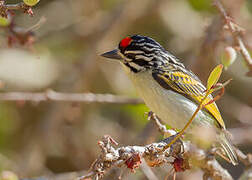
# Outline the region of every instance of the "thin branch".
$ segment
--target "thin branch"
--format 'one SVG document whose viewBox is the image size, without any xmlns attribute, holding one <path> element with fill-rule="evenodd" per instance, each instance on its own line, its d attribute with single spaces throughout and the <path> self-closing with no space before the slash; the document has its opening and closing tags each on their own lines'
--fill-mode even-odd
<svg viewBox="0 0 252 180">
<path fill-rule="evenodd" d="M 31 7 L 22 2 L 14 4 L 7 4 L 6 5 L 5 0 L 0 0 L 0 15 L 4 17 L 7 17 L 8 15 L 8 11 L 11 10 L 23 10 L 24 12 L 25 13 L 26 13 L 32 16 L 33 15 L 33 11 L 32 11 Z"/>
<path fill-rule="evenodd" d="M 68 93 L 56 92 L 52 90 L 48 90 L 45 92 L 12 92 L 0 93 L 0 101 L 29 101 L 36 102 L 47 101 L 68 102 L 72 102 L 93 103 L 103 103 L 122 104 L 143 104 L 143 100 L 136 98 L 131 98 L 123 96 L 119 96 L 110 94 L 104 94 L 84 93 Z"/>
<path fill-rule="evenodd" d="M 95 176 L 95 172 L 91 171 L 92 172 L 89 172 L 86 174 L 78 178 L 77 180 L 81 179 L 84 180 L 92 177 Z"/>
<path fill-rule="evenodd" d="M 145 161 L 144 159 L 143 159 L 140 167 L 144 175 L 145 175 L 148 180 L 158 180 L 158 178 L 154 173 L 152 170 Z"/>
<path fill-rule="evenodd" d="M 7 4 L 3 5 L 8 9 L 11 10 L 15 10 L 24 9 L 22 8 L 26 7 L 28 6 L 24 4 L 26 3 L 21 2 L 20 3 L 14 4 Z"/>
<path fill-rule="evenodd" d="M 246 167 L 251 167 L 252 165 L 252 154 L 248 153 L 250 154 L 245 155 L 242 151 L 237 148 L 236 147 L 236 152 L 239 159 Z"/>
<path fill-rule="evenodd" d="M 241 34 L 241 29 L 238 25 L 233 22 L 230 16 L 229 17 L 223 6 L 220 0 L 215 0 L 214 4 L 218 10 L 225 21 L 226 26 L 227 24 L 228 29 L 231 33 L 233 37 L 233 38 L 236 42 L 239 47 L 241 55 L 242 55 L 249 69 L 249 71 L 247 74 L 248 76 L 252 76 L 252 59 L 249 52 L 246 47 L 242 39 Z"/>
<path fill-rule="evenodd" d="M 177 133 L 173 130 L 168 130 L 165 125 L 164 125 L 161 123 L 159 118 L 158 118 L 154 112 L 150 111 L 148 114 L 148 120 L 152 120 L 157 127 L 160 133 L 167 136 L 171 136 L 176 134 Z"/>
</svg>

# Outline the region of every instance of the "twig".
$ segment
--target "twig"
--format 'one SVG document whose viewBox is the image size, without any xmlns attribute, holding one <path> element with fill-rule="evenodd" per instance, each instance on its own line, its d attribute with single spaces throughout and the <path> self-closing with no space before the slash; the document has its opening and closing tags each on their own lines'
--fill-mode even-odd
<svg viewBox="0 0 252 180">
<path fill-rule="evenodd" d="M 157 127 L 160 133 L 164 135 L 171 136 L 176 134 L 177 133 L 173 130 L 167 130 L 166 126 L 161 123 L 159 118 L 158 118 L 154 112 L 150 111 L 148 114 L 148 120 L 152 120 Z"/>
<path fill-rule="evenodd" d="M 24 12 L 32 16 L 33 15 L 33 11 L 32 11 L 31 7 L 22 2 L 14 4 L 7 4 L 6 5 L 5 0 L 0 0 L 0 15 L 4 17 L 7 17 L 9 9 L 10 10 L 24 10 Z"/>
<path fill-rule="evenodd" d="M 36 102 L 47 101 L 68 102 L 74 102 L 95 103 L 102 103 L 123 104 L 141 104 L 144 102 L 140 99 L 136 98 L 132 98 L 121 96 L 114 95 L 110 94 L 104 94 L 84 93 L 68 93 L 56 92 L 52 90 L 48 90 L 45 92 L 12 92 L 0 93 L 0 101 L 29 101 Z"/>
<path fill-rule="evenodd" d="M 95 174 L 96 173 L 92 171 L 84 175 L 77 178 L 77 180 L 81 180 L 80 179 L 84 180 L 88 178 L 93 177 Z"/>
<path fill-rule="evenodd" d="M 236 147 L 236 152 L 239 159 L 246 167 L 251 167 L 252 165 L 252 154 L 249 154 L 245 155 L 242 151 L 237 148 Z"/>
<path fill-rule="evenodd" d="M 26 5 L 22 2 L 15 4 L 7 4 L 3 5 L 6 6 L 4 7 L 10 10 L 17 10 L 22 9 L 27 6 L 28 5 Z"/>
<path fill-rule="evenodd" d="M 152 170 L 147 164 L 144 159 L 143 160 L 140 167 L 142 171 L 145 175 L 148 180 L 158 180 L 158 178 L 154 173 Z"/>
<path fill-rule="evenodd" d="M 225 21 L 226 26 L 227 24 L 228 29 L 231 33 L 233 37 L 234 41 L 235 40 L 239 47 L 241 55 L 242 55 L 249 69 L 249 71 L 247 74 L 248 76 L 252 76 L 252 59 L 249 52 L 246 47 L 244 43 L 240 34 L 241 32 L 241 28 L 237 27 L 239 26 L 235 24 L 228 15 L 223 6 L 220 0 L 215 0 L 214 4 L 218 10 Z"/>
</svg>

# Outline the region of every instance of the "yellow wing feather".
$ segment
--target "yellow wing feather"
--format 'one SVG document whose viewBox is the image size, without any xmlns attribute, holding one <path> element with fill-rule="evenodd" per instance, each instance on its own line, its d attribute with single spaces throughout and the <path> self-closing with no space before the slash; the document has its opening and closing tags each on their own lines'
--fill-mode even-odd
<svg viewBox="0 0 252 180">
<path fill-rule="evenodd" d="M 191 98 L 198 103 L 200 103 L 203 98 L 204 97 L 206 88 L 204 86 L 200 81 L 185 73 L 180 71 L 170 72 L 165 71 L 167 72 L 157 74 L 158 77 L 164 80 L 164 82 L 168 84 L 173 90 L 175 90 L 180 93 L 187 95 Z M 217 121 L 219 125 L 223 128 L 225 128 L 225 125 L 217 106 L 215 103 L 213 103 L 206 106 L 205 107 L 209 112 L 209 113 L 213 115 Z M 206 102 L 211 101 L 212 97 L 213 96 L 209 95 L 206 100 Z"/>
</svg>

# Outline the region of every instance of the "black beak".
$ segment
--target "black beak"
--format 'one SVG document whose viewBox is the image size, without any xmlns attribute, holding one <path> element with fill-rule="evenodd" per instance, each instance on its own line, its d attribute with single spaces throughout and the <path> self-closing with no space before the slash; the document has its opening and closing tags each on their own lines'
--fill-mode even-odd
<svg viewBox="0 0 252 180">
<path fill-rule="evenodd" d="M 110 51 L 102 54 L 100 55 L 106 58 L 117 59 L 117 60 L 121 60 L 122 58 L 118 53 L 119 50 L 117 49 Z"/>
</svg>

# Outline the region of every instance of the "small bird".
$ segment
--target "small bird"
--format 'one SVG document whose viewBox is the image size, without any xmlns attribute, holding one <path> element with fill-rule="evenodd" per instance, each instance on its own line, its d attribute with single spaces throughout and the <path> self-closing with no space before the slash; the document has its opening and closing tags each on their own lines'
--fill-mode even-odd
<svg viewBox="0 0 252 180">
<path fill-rule="evenodd" d="M 190 118 L 205 95 L 206 89 L 197 76 L 189 70 L 181 63 L 179 59 L 163 48 L 159 43 L 152 39 L 152 38 L 140 35 L 135 35 L 126 37 L 120 41 L 118 48 L 100 55 L 107 58 L 115 59 L 121 62 L 126 73 L 132 81 L 138 93 L 143 99 L 147 106 L 164 122 L 174 128 L 178 129 L 182 129 Z M 199 111 L 192 123 L 187 131 L 189 134 L 196 129 L 192 127 L 205 127 L 214 129 L 215 140 L 225 152 L 230 161 L 234 165 L 236 165 L 238 161 L 234 148 L 226 134 L 224 122 L 216 104 L 213 103 L 208 105 L 203 109 Z M 213 96 L 209 95 L 207 99 L 211 100 Z M 200 135 L 205 132 L 199 132 L 198 136 L 202 136 Z"/>
</svg>

